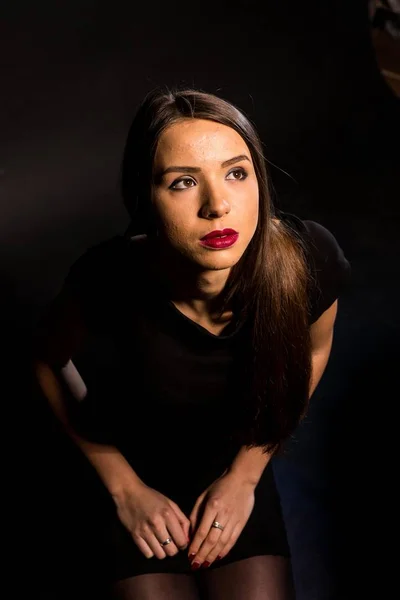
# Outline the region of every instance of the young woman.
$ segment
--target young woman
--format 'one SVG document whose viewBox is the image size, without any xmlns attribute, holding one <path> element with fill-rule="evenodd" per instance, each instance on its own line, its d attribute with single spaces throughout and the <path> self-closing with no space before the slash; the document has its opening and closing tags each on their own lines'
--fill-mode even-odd
<svg viewBox="0 0 400 600">
<path fill-rule="evenodd" d="M 293 597 L 288 544 L 270 462 L 272 456 L 297 426 L 324 371 L 331 351 L 339 295 L 349 278 L 350 267 L 333 235 L 320 224 L 273 210 L 261 144 L 252 124 L 236 107 L 218 97 L 193 90 L 173 92 L 156 90 L 145 99 L 130 128 L 123 161 L 122 186 L 124 202 L 132 218 L 132 231 L 90 249 L 72 267 L 63 288 L 46 316 L 35 364 L 38 381 L 56 416 L 93 466 L 115 502 L 100 523 L 109 552 L 114 598 L 130 599 L 286 600 Z"/>
</svg>

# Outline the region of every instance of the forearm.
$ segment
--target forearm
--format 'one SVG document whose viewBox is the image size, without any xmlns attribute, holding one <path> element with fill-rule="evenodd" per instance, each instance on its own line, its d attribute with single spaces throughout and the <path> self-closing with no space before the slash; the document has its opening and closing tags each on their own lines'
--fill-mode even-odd
<svg viewBox="0 0 400 600">
<path fill-rule="evenodd" d="M 79 435 L 72 426 L 69 419 L 64 396 L 62 388 L 55 373 L 47 363 L 37 362 L 34 367 L 35 373 L 41 388 L 54 414 L 67 434 L 81 450 L 95 469 L 105 486 L 113 497 L 117 496 L 129 487 L 142 483 L 138 476 L 117 448 L 113 446 L 94 443 L 87 440 Z"/>
<path fill-rule="evenodd" d="M 264 470 L 272 458 L 273 452 L 263 452 L 263 447 L 257 447 L 249 448 L 245 446 L 242 446 L 226 472 L 239 479 L 241 483 L 246 482 L 256 487 Z"/>
<path fill-rule="evenodd" d="M 269 452 L 265 453 L 261 447 L 249 448 L 242 446 L 229 468 L 228 472 L 239 478 L 241 481 L 245 481 L 255 486 L 257 485 L 264 470 L 273 456 L 273 452 Z M 320 351 L 312 354 L 312 374 L 310 379 L 309 398 L 313 394 L 324 372 L 328 362 L 331 348 L 331 344 Z"/>
<path fill-rule="evenodd" d="M 320 350 L 312 353 L 312 369 L 310 381 L 309 394 L 309 399 L 312 396 L 322 377 L 328 363 L 332 345 L 332 339 L 329 344 L 325 347 Z"/>
</svg>

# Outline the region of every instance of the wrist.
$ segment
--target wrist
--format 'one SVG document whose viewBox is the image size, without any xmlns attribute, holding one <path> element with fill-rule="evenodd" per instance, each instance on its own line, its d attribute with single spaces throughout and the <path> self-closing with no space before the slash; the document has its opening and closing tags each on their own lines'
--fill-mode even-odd
<svg viewBox="0 0 400 600">
<path fill-rule="evenodd" d="M 246 485 L 255 488 L 259 482 L 261 474 L 258 475 L 250 473 L 246 470 L 239 467 L 233 464 L 227 470 L 226 475 L 231 479 L 235 480 L 237 484 L 241 486 Z"/>
<path fill-rule="evenodd" d="M 134 471 L 129 472 L 116 474 L 106 482 L 106 486 L 111 496 L 115 499 L 122 499 L 129 495 L 136 493 L 145 485 L 141 479 L 136 475 Z"/>
<path fill-rule="evenodd" d="M 242 485 L 247 484 L 256 487 L 259 482 L 262 475 L 273 454 L 264 452 L 262 447 L 250 447 L 242 446 L 229 467 L 228 468 L 228 473 Z"/>
<path fill-rule="evenodd" d="M 92 443 L 80 438 L 80 447 L 95 470 L 100 478 L 103 484 L 113 498 L 121 498 L 135 491 L 140 485 L 144 485 L 142 481 L 122 454 L 116 447 Z"/>
</svg>

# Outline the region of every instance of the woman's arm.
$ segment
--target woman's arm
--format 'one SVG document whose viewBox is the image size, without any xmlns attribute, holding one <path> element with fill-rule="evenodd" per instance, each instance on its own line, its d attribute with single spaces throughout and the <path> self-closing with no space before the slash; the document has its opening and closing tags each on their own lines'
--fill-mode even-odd
<svg viewBox="0 0 400 600">
<path fill-rule="evenodd" d="M 79 436 L 69 421 L 61 384 L 51 367 L 47 363 L 36 361 L 35 370 L 40 386 L 48 400 L 51 408 L 66 432 L 82 451 L 94 468 L 115 502 L 118 517 L 131 535 L 134 542 L 142 553 L 148 558 L 155 557 L 162 559 L 167 555 L 172 556 L 187 546 L 190 523 L 188 518 L 174 502 L 162 494 L 147 486 L 137 475 L 120 452 L 114 446 L 93 443 Z M 160 542 L 170 536 L 173 542 L 164 548 Z"/>
<path fill-rule="evenodd" d="M 252 511 L 254 505 L 255 489 L 262 475 L 272 456 L 272 452 L 264 453 L 262 447 L 249 448 L 242 446 L 225 473 L 208 487 L 197 499 L 190 516 L 192 527 L 195 534 L 188 550 L 189 558 L 192 562 L 192 568 L 199 568 L 203 563 L 207 566 L 216 560 L 218 555 L 223 558 L 231 549 L 236 542 Z M 312 374 L 310 380 L 309 397 L 312 395 L 325 370 L 331 350 L 333 337 L 333 331 L 337 310 L 337 300 L 332 305 L 311 327 L 312 353 Z M 214 521 L 221 523 L 225 531 L 224 536 L 217 532 L 213 526 Z M 198 517 L 201 509 L 202 516 Z"/>
<path fill-rule="evenodd" d="M 146 485 L 138 476 L 122 454 L 115 446 L 91 442 L 80 435 L 73 425 L 73 418 L 67 405 L 69 392 L 75 397 L 75 402 L 84 401 L 87 391 L 85 383 L 80 376 L 71 359 L 83 347 L 89 333 L 79 298 L 80 293 L 76 294 L 67 285 L 57 298 L 41 323 L 34 346 L 34 372 L 52 411 L 66 433 L 80 449 L 94 468 L 115 502 L 117 516 L 122 524 L 130 534 L 138 549 L 148 558 L 155 556 L 159 559 L 174 555 L 187 546 L 190 521 L 175 502 L 156 490 Z M 172 541 L 165 547 L 160 543 L 170 537 Z"/>
<path fill-rule="evenodd" d="M 316 322 L 311 325 L 312 370 L 309 397 L 311 398 L 317 386 L 320 381 L 325 370 L 329 359 L 332 347 L 334 331 L 334 326 L 337 314 L 338 304 L 337 299 L 321 316 Z"/>
<path fill-rule="evenodd" d="M 312 372 L 311 376 L 309 397 L 311 398 L 324 372 L 328 362 L 332 347 L 334 328 L 337 313 L 338 301 L 336 300 L 321 316 L 311 327 L 312 363 Z M 258 483 L 264 470 L 272 457 L 273 453 L 263 453 L 261 448 L 248 448 L 244 445 L 235 457 L 228 471 L 243 482 L 247 482 L 255 487 Z"/>
<path fill-rule="evenodd" d="M 72 362 L 71 358 L 85 342 L 88 332 L 80 305 L 75 295 L 68 287 L 64 287 L 52 303 L 40 323 L 34 345 L 33 369 L 39 384 L 55 416 L 61 424 L 65 432 L 82 451 L 97 472 L 100 478 L 114 499 L 127 488 L 131 490 L 140 480 L 123 456 L 115 447 L 90 442 L 77 434 L 68 417 L 67 404 L 64 389 L 65 383 L 77 402 L 84 399 L 87 391 L 85 384 Z M 53 368 L 53 364 L 65 365 L 60 372 L 58 368 Z"/>
<path fill-rule="evenodd" d="M 35 361 L 34 370 L 40 386 L 54 414 L 61 424 L 64 430 L 82 451 L 97 472 L 100 478 L 114 499 L 143 483 L 121 453 L 113 446 L 94 443 L 89 441 L 78 435 L 69 420 L 63 390 L 56 374 L 49 365 L 41 361 Z"/>
</svg>

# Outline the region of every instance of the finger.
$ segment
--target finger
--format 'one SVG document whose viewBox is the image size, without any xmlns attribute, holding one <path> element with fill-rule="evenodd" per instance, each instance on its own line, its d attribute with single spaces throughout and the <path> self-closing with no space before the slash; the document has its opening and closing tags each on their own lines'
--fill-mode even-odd
<svg viewBox="0 0 400 600">
<path fill-rule="evenodd" d="M 205 557 L 203 562 L 203 566 L 206 567 L 212 564 L 216 560 L 223 557 L 222 556 L 232 538 L 235 534 L 236 528 L 232 523 L 228 523 L 221 534 L 218 541 Z M 200 558 L 203 558 L 203 549 L 207 548 L 204 543 L 203 546 L 200 550 L 199 553 Z"/>
<path fill-rule="evenodd" d="M 189 541 L 181 523 L 179 522 L 177 517 L 175 513 L 167 515 L 165 523 L 167 529 L 176 546 L 181 550 L 187 549 Z"/>
<path fill-rule="evenodd" d="M 155 536 L 154 532 L 154 528 L 147 524 L 142 527 L 142 528 L 139 534 L 133 537 L 135 541 L 138 545 L 138 542 L 141 538 L 147 544 L 153 553 L 155 557 L 159 559 L 163 559 L 166 557 L 166 553 L 160 543 Z M 168 534 L 162 537 L 161 541 L 167 540 Z"/>
<path fill-rule="evenodd" d="M 152 558 L 154 555 L 154 553 L 150 547 L 144 539 L 140 537 L 136 536 L 132 536 L 135 543 L 139 549 L 144 555 L 147 558 Z"/>
<path fill-rule="evenodd" d="M 203 498 L 201 495 L 197 500 L 191 512 L 189 519 L 190 523 L 190 527 L 192 536 L 188 537 L 193 537 L 195 533 L 197 527 L 198 519 L 200 508 L 202 504 Z"/>
<path fill-rule="evenodd" d="M 157 541 L 159 546 L 162 548 L 166 555 L 173 556 L 177 554 L 179 550 L 177 546 L 171 533 L 167 529 L 165 526 L 158 528 L 154 531 L 154 536 Z M 171 540 L 170 543 L 163 545 L 163 542 L 166 542 L 167 540 Z M 150 547 L 153 548 L 153 546 Z"/>
<path fill-rule="evenodd" d="M 195 553 L 195 557 L 191 560 L 194 562 L 198 562 L 202 563 L 207 555 L 218 542 L 221 536 L 222 532 L 220 529 L 212 527 L 213 522 L 217 520 L 223 524 L 226 518 L 220 514 L 216 513 L 214 507 L 210 507 L 206 506 L 203 516 L 199 524 L 191 544 L 191 553 Z"/>
<path fill-rule="evenodd" d="M 234 528 L 230 537 L 226 543 L 220 550 L 218 556 L 219 560 L 225 557 L 236 543 L 243 529 L 243 524 L 239 523 L 234 527 Z"/>
<path fill-rule="evenodd" d="M 145 540 L 150 547 L 154 554 L 158 559 L 163 559 L 167 556 L 173 556 L 177 554 L 178 550 L 176 546 L 172 540 L 168 545 L 163 546 L 162 543 L 168 539 L 171 539 L 168 533 L 161 535 L 155 533 L 151 533 Z"/>
<path fill-rule="evenodd" d="M 169 503 L 175 512 L 180 523 L 185 524 L 189 521 L 187 516 L 183 513 L 179 506 L 173 501 L 169 499 Z"/>
<path fill-rule="evenodd" d="M 208 567 L 211 563 L 215 561 L 217 557 L 220 553 L 221 549 L 225 547 L 233 532 L 233 526 L 228 523 L 225 527 L 223 532 L 220 530 L 215 528 L 211 528 L 210 532 L 193 560 L 192 564 L 196 562 L 204 567 Z"/>
<path fill-rule="evenodd" d="M 206 505 L 205 509 L 201 518 L 199 520 L 199 510 L 202 502 L 198 499 L 191 513 L 192 533 L 192 537 L 188 552 L 190 560 L 197 554 L 201 546 L 208 534 L 216 513 L 210 506 Z"/>
<path fill-rule="evenodd" d="M 186 539 L 186 541 L 188 541 L 190 536 L 190 521 L 188 518 L 182 511 L 176 503 L 171 500 L 170 499 L 170 504 L 173 509 L 182 528 Z"/>
</svg>

